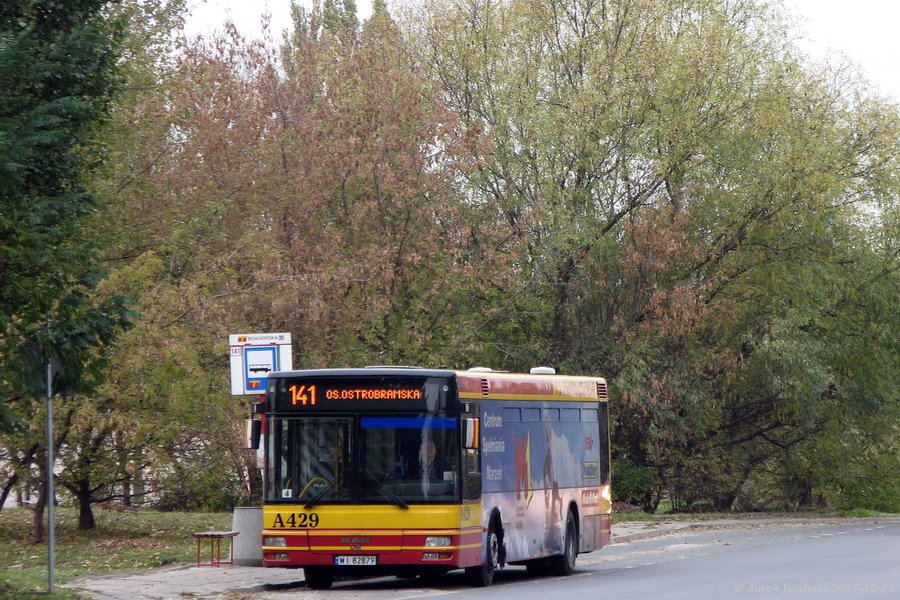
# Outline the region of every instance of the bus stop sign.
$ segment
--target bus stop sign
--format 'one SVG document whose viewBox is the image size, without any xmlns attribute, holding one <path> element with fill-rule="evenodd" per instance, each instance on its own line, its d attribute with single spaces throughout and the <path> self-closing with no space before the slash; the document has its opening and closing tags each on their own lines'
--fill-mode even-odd
<svg viewBox="0 0 900 600">
<path fill-rule="evenodd" d="M 229 334 L 231 385 L 231 395 L 260 395 L 266 392 L 268 373 L 272 371 L 292 369 L 291 333 L 256 333 L 252 334 Z"/>
</svg>

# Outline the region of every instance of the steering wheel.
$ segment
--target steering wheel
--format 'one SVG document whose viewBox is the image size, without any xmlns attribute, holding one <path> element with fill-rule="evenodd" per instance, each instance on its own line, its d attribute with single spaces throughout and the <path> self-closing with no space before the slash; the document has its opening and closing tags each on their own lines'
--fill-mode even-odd
<svg viewBox="0 0 900 600">
<path fill-rule="evenodd" d="M 309 481 L 304 487 L 300 493 L 298 498 L 303 498 L 308 490 L 316 483 L 318 482 L 326 486 L 328 485 L 328 481 L 322 477 L 316 476 Z"/>
</svg>

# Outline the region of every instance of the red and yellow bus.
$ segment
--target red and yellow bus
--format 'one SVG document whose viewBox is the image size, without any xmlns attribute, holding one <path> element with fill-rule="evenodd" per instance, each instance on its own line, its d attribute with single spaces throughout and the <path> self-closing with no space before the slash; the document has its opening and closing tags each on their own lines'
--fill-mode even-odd
<svg viewBox="0 0 900 600">
<path fill-rule="evenodd" d="M 335 576 L 392 574 L 401 577 L 434 576 L 462 568 L 473 586 L 490 585 L 496 571 L 507 565 L 526 565 L 531 572 L 572 573 L 578 554 L 599 549 L 609 543 L 611 520 L 607 386 L 603 378 L 562 376 L 542 367 L 529 374 L 511 374 L 482 369 L 463 371 L 394 367 L 270 372 L 265 401 L 256 411 L 265 415 L 265 489 L 262 542 L 263 565 L 273 567 L 303 567 L 308 587 L 329 588 Z"/>
</svg>

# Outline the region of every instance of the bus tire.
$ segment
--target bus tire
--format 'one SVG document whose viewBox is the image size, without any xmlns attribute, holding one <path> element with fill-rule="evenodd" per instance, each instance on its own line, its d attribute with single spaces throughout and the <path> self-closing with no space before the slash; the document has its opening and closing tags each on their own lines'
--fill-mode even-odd
<svg viewBox="0 0 900 600">
<path fill-rule="evenodd" d="M 494 519 L 491 519 L 486 538 L 486 546 L 484 560 L 484 564 L 466 568 L 465 571 L 468 581 L 473 587 L 486 587 L 492 584 L 496 570 L 499 568 L 500 554 L 500 540 Z"/>
<path fill-rule="evenodd" d="M 571 509 L 567 513 L 563 549 L 563 554 L 551 557 L 551 571 L 554 575 L 565 576 L 572 574 L 575 569 L 575 564 L 578 552 L 578 531 L 575 518 Z"/>
<path fill-rule="evenodd" d="M 308 588 L 313 589 L 330 589 L 332 585 L 334 577 L 333 573 L 329 569 L 314 567 L 304 567 L 304 573 L 305 581 Z"/>
</svg>

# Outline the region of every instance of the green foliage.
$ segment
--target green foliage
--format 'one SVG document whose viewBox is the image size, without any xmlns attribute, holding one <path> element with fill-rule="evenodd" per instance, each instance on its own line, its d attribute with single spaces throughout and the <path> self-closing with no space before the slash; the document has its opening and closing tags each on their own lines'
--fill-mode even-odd
<svg viewBox="0 0 900 600">
<path fill-rule="evenodd" d="M 613 497 L 616 502 L 624 502 L 649 509 L 645 512 L 654 512 L 658 504 L 658 489 L 659 481 L 654 469 L 650 467 L 637 465 L 628 458 L 618 458 L 612 463 L 613 489 Z"/>
<path fill-rule="evenodd" d="M 851 76 L 819 72 L 804 64 L 789 43 L 782 21 L 765 3 L 692 2 L 657 0 L 640 3 L 610 3 L 605 10 L 587 10 L 582 2 L 510 2 L 440 2 L 404 23 L 423 55 L 422 65 L 466 126 L 486 132 L 491 141 L 467 182 L 474 202 L 494 205 L 505 218 L 517 282 L 503 293 L 516 296 L 504 321 L 481 331 L 510 354 L 499 359 L 504 367 L 550 362 L 572 372 L 598 372 L 610 377 L 616 423 L 613 451 L 660 476 L 660 492 L 682 508 L 704 502 L 728 510 L 745 481 L 764 468 L 776 471 L 772 480 L 789 506 L 820 502 L 840 477 L 836 467 L 891 433 L 887 424 L 897 423 L 897 315 L 886 307 L 898 297 L 897 254 L 898 116 L 896 107 L 864 96 Z"/>
<path fill-rule="evenodd" d="M 897 428 L 895 424 L 892 429 L 873 443 L 867 436 L 858 436 L 850 446 L 855 452 L 850 456 L 846 456 L 846 461 L 833 481 L 829 480 L 823 487 L 832 505 L 844 510 L 865 509 L 890 513 L 900 513 L 900 468 L 895 460 L 898 448 Z"/>
<path fill-rule="evenodd" d="M 38 0 L 6 2 L 0 10 L 0 252 L 0 422 L 0 447 L 3 451 L 2 494 L 4 500 L 14 484 L 37 478 L 45 448 L 36 421 L 43 418 L 32 397 L 46 394 L 43 366 L 50 361 L 56 364 L 53 393 L 68 396 L 93 393 L 103 380 L 106 350 L 131 317 L 124 299 L 118 295 L 100 296 L 95 289 L 101 277 L 95 237 L 86 224 L 97 203 L 85 187 L 86 175 L 103 156 L 94 138 L 121 81 L 118 72 L 121 22 L 103 13 L 108 2 L 87 0 L 65 3 Z M 54 443 L 62 444 L 74 422 L 74 409 L 66 414 Z M 42 539 L 41 513 L 47 495 L 42 495 L 35 508 L 35 540 Z"/>
<path fill-rule="evenodd" d="M 321 12 L 321 20 L 324 31 L 333 36 L 344 45 L 349 47 L 355 45 L 359 25 L 355 0 L 323 0 Z"/>
<path fill-rule="evenodd" d="M 0 222 L 0 369 L 4 374 L 0 384 L 0 395 L 5 399 L 31 395 L 37 386 L 34 365 L 52 357 L 62 364 L 63 379 L 57 385 L 74 390 L 89 389 L 100 375 L 93 351 L 109 343 L 116 330 L 128 317 L 122 299 L 97 300 L 89 294 L 101 276 L 90 234 L 82 226 L 95 206 L 94 198 L 84 189 L 83 175 L 97 154 L 89 150 L 96 125 L 105 114 L 118 80 L 116 72 L 118 34 L 114 23 L 102 18 L 103 1 L 85 1 L 62 4 L 55 2 L 8 2 L 0 12 Z M 0 408 L 0 422 L 7 416 L 5 401 Z"/>
</svg>

